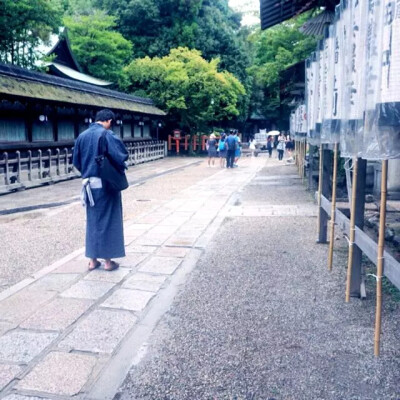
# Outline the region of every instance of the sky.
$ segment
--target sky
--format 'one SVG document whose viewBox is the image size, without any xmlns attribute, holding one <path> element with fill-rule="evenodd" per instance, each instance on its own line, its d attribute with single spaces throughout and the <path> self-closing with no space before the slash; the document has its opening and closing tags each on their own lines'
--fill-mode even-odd
<svg viewBox="0 0 400 400">
<path fill-rule="evenodd" d="M 260 0 L 229 0 L 229 4 L 234 10 L 239 11 L 245 13 L 242 20 L 242 25 L 250 25 L 259 24 L 260 22 L 259 18 Z M 257 16 L 253 15 L 257 13 Z"/>
</svg>

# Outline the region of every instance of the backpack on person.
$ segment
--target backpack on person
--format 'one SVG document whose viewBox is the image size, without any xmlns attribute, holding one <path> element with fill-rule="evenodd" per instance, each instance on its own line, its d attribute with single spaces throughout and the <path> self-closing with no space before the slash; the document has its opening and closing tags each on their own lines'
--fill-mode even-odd
<svg viewBox="0 0 400 400">
<path fill-rule="evenodd" d="M 237 141 L 235 137 L 234 136 L 230 136 L 226 139 L 228 150 L 236 150 L 237 146 Z"/>
<path fill-rule="evenodd" d="M 218 150 L 220 151 L 224 151 L 226 148 L 226 144 L 225 140 L 221 139 L 219 142 L 218 146 Z"/>
</svg>

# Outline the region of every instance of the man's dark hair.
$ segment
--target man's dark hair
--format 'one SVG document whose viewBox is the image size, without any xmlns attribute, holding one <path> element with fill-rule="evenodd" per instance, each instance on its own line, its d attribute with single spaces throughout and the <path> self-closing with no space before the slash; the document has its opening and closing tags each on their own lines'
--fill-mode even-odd
<svg viewBox="0 0 400 400">
<path fill-rule="evenodd" d="M 116 118 L 114 113 L 111 110 L 105 109 L 98 111 L 95 118 L 96 123 L 98 121 L 99 121 L 103 122 L 111 120 L 115 121 Z"/>
</svg>

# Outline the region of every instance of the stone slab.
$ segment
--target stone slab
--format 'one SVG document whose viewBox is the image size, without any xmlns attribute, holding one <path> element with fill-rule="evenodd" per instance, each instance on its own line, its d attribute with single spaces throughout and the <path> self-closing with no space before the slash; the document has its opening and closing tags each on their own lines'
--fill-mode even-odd
<svg viewBox="0 0 400 400">
<path fill-rule="evenodd" d="M 153 225 L 159 222 L 160 218 L 158 216 L 154 216 L 150 215 L 148 216 L 144 216 L 138 219 L 137 221 L 138 223 L 151 224 Z M 163 218 L 162 216 L 161 218 Z"/>
<path fill-rule="evenodd" d="M 142 236 L 135 241 L 135 244 L 140 245 L 155 246 L 159 246 L 163 244 L 171 235 L 170 233 L 166 233 L 162 234 L 156 234 L 158 235 L 152 234 L 147 234 Z"/>
<path fill-rule="evenodd" d="M 175 226 L 168 225 L 160 226 L 157 225 L 148 232 L 147 235 L 153 235 L 157 236 L 158 235 L 171 234 L 175 232 L 178 228 Z"/>
<path fill-rule="evenodd" d="M 100 310 L 95 310 L 88 317 L 78 323 L 71 333 L 59 344 L 59 347 L 96 353 L 107 353 L 111 354 L 119 343 L 136 322 L 136 317 L 129 312 L 122 311 Z"/>
<path fill-rule="evenodd" d="M 122 288 L 133 289 L 153 292 L 157 292 L 166 280 L 166 276 L 146 274 L 144 273 L 136 273 L 127 280 L 122 286 Z"/>
<path fill-rule="evenodd" d="M 57 273 L 55 274 L 50 274 L 45 276 L 34 283 L 30 285 L 30 289 L 40 290 L 57 291 L 59 292 L 69 287 L 81 274 L 71 274 Z"/>
<path fill-rule="evenodd" d="M 119 266 L 131 269 L 135 267 L 148 257 L 149 257 L 149 253 L 126 253 L 126 257 L 115 260 L 121 265 Z"/>
<path fill-rule="evenodd" d="M 0 336 L 1 336 L 5 333 L 11 330 L 16 328 L 17 326 L 18 325 L 14 323 L 4 322 L 0 321 Z"/>
<path fill-rule="evenodd" d="M 156 246 L 138 245 L 134 243 L 134 244 L 127 246 L 125 250 L 126 250 L 127 253 L 153 253 L 157 248 Z"/>
<path fill-rule="evenodd" d="M 39 310 L 20 325 L 20 327 L 27 329 L 50 330 L 62 330 L 66 328 L 79 318 L 93 304 L 93 300 L 65 298 L 57 298 L 43 308 Z"/>
<path fill-rule="evenodd" d="M 14 365 L 0 364 L 0 391 L 12 381 L 22 370 L 22 369 L 19 365 Z"/>
<path fill-rule="evenodd" d="M 199 236 L 194 237 L 190 236 L 182 236 L 174 235 L 164 244 L 167 246 L 171 246 L 184 247 L 182 246 L 190 247 L 194 246 L 195 243 L 198 237 Z"/>
<path fill-rule="evenodd" d="M 125 232 L 124 236 L 124 240 L 125 246 L 132 244 L 137 238 L 139 238 L 145 234 L 145 231 L 132 231 L 131 233 L 127 234 Z"/>
<path fill-rule="evenodd" d="M 170 215 L 159 223 L 160 226 L 173 226 L 178 227 L 185 223 L 190 217 L 191 216 L 180 216 Z"/>
<path fill-rule="evenodd" d="M 56 269 L 53 273 L 71 273 L 82 274 L 88 271 L 88 261 L 87 259 L 85 260 L 84 256 L 80 256 L 62 265 Z"/>
<path fill-rule="evenodd" d="M 112 294 L 106 301 L 101 304 L 102 307 L 120 309 L 135 311 L 140 311 L 144 309 L 147 304 L 154 295 L 154 292 L 149 292 L 136 290 L 124 289 L 119 289 Z"/>
<path fill-rule="evenodd" d="M 142 264 L 142 265 L 139 269 L 140 272 L 146 272 L 160 274 L 169 274 L 167 275 L 173 274 L 182 262 L 182 258 L 168 257 L 163 257 L 153 256 L 148 260 Z"/>
<path fill-rule="evenodd" d="M 146 231 L 150 229 L 154 226 L 154 224 L 146 223 L 135 223 L 130 225 L 124 229 L 124 233 L 126 234 L 130 234 L 133 231 Z"/>
<path fill-rule="evenodd" d="M 108 292 L 114 285 L 114 283 L 97 281 L 81 280 L 74 285 L 70 288 L 62 293 L 61 294 L 62 297 L 81 298 L 97 300 Z"/>
<path fill-rule="evenodd" d="M 27 288 L 5 299 L 0 302 L 0 319 L 7 322 L 17 323 L 21 322 L 35 312 L 42 305 L 57 295 L 55 291 L 44 291 L 32 290 Z"/>
<path fill-rule="evenodd" d="M 11 394 L 3 398 L 1 399 L 3 400 L 50 400 L 50 399 L 42 397 L 26 396 L 15 394 Z"/>
<path fill-rule="evenodd" d="M 58 334 L 49 332 L 41 333 L 26 331 L 12 331 L 0 337 L 0 360 L 11 362 L 22 362 L 26 363 L 29 362 L 40 353 L 55 340 Z"/>
<path fill-rule="evenodd" d="M 17 385 L 18 389 L 33 391 L 38 391 L 58 395 L 73 396 L 78 394 L 89 379 L 97 362 L 97 358 L 89 355 L 56 352 L 51 352 Z"/>
<path fill-rule="evenodd" d="M 183 248 L 175 247 L 168 247 L 164 246 L 162 247 L 156 251 L 155 255 L 157 256 L 164 257 L 171 257 L 184 258 L 187 254 L 189 251 L 189 249 L 184 247 Z"/>
<path fill-rule="evenodd" d="M 87 280 L 118 283 L 126 276 L 131 272 L 131 268 L 118 268 L 117 270 L 111 271 L 107 271 L 103 269 L 97 269 L 88 273 L 85 277 L 84 279 Z"/>
</svg>

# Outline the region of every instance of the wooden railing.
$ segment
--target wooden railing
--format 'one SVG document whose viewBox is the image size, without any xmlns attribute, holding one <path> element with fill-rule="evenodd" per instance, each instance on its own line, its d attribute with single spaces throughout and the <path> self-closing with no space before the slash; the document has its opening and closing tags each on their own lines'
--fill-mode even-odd
<svg viewBox="0 0 400 400">
<path fill-rule="evenodd" d="M 65 148 L 25 150 L 0 153 L 0 194 L 4 194 L 9 192 L 61 181 L 78 177 L 79 173 L 74 167 L 72 163 L 72 154 L 73 148 L 70 146 Z M 148 141 L 144 142 L 129 142 L 125 143 L 129 153 L 128 164 L 130 166 L 163 158 L 165 155 L 165 144 L 161 141 Z"/>
</svg>

